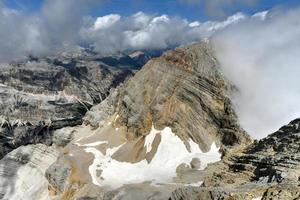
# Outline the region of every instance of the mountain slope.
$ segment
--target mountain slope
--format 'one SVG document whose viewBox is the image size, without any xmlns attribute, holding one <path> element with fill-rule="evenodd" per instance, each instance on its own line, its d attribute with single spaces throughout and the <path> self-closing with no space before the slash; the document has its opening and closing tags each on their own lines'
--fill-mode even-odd
<svg viewBox="0 0 300 200">
<path fill-rule="evenodd" d="M 126 84 L 121 94 L 118 110 L 120 125 L 125 125 L 128 129 L 129 137 L 137 137 L 149 132 L 153 124 L 158 130 L 168 126 L 183 139 L 191 138 L 196 142 L 200 144 L 203 150 L 208 150 L 213 141 L 217 141 L 218 144 L 231 145 L 243 142 L 248 139 L 239 126 L 230 101 L 228 97 L 231 87 L 230 83 L 221 73 L 218 63 L 213 54 L 210 44 L 206 42 L 200 43 L 177 49 L 168 52 L 159 58 L 153 59 Z"/>
<path fill-rule="evenodd" d="M 95 106 L 86 114 L 83 126 L 73 128 L 73 141 L 65 147 L 56 163 L 49 168 L 47 175 L 52 193 L 61 198 L 70 199 L 85 197 L 103 199 L 107 195 L 111 198 L 132 199 L 148 198 L 161 199 L 167 198 L 176 187 L 184 185 L 201 185 L 203 176 L 202 171 L 211 163 L 220 161 L 222 154 L 219 150 L 225 151 L 242 143 L 247 144 L 252 140 L 239 126 L 228 95 L 232 87 L 229 81 L 224 78 L 208 42 L 196 44 L 170 51 L 161 56 L 150 61 L 138 72 L 123 85 L 119 87 L 100 104 Z M 60 174 L 64 173 L 64 169 L 69 169 L 68 175 L 62 181 Z M 143 191 L 137 197 L 131 192 L 138 188 Z"/>
</svg>

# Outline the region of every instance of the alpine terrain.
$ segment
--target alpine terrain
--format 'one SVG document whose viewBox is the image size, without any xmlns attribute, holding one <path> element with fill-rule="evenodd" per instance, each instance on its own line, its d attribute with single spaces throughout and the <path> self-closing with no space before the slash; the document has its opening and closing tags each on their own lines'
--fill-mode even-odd
<svg viewBox="0 0 300 200">
<path fill-rule="evenodd" d="M 81 48 L 76 51 L 45 57 L 30 57 L 23 61 L 12 62 L 1 66 L 0 81 L 0 199 L 17 200 L 75 199 L 80 200 L 136 200 L 143 199 L 160 200 L 164 199 L 179 200 L 247 199 L 251 200 L 264 199 L 300 199 L 299 174 L 300 119 L 296 119 L 265 138 L 258 141 L 251 138 L 240 126 L 231 98 L 232 94 L 239 92 L 238 88 L 225 77 L 210 42 L 207 40 L 167 51 L 157 58 L 146 52 L 136 52 L 103 57 L 88 49 Z"/>
</svg>

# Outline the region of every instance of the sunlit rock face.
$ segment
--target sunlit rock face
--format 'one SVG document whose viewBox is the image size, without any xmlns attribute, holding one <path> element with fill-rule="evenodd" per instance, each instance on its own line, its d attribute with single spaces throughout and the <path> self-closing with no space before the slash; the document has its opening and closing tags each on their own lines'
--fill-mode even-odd
<svg viewBox="0 0 300 200">
<path fill-rule="evenodd" d="M 166 52 L 159 58 L 153 59 L 149 62 L 131 79 L 126 84 L 124 88 L 121 92 L 121 97 L 117 109 L 120 117 L 118 121 L 120 125 L 125 125 L 128 129 L 129 137 L 137 137 L 149 132 L 153 123 L 156 128 L 162 129 L 169 126 L 181 139 L 186 140 L 191 137 L 205 152 L 209 149 L 213 141 L 219 144 L 232 145 L 249 140 L 247 136 L 239 126 L 237 122 L 235 114 L 228 96 L 232 86 L 228 80 L 224 77 L 220 71 L 220 67 L 209 42 L 201 42 L 196 44 Z"/>
</svg>

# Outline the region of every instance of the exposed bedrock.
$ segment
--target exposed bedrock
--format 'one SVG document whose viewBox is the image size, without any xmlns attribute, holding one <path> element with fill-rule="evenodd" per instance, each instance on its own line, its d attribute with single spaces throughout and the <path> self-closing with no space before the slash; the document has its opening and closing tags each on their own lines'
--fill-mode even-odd
<svg viewBox="0 0 300 200">
<path fill-rule="evenodd" d="M 0 162 L 0 199 L 7 200 L 34 200 L 44 200 L 49 199 L 48 192 L 48 184 L 47 180 L 44 175 L 47 168 L 56 160 L 58 156 L 58 152 L 53 147 L 49 147 L 45 145 L 41 144 L 34 145 L 22 146 L 6 155 Z"/>
<path fill-rule="evenodd" d="M 21 145 L 40 143 L 48 145 L 55 144 L 60 152 L 58 158 L 43 171 L 43 176 L 48 182 L 49 195 L 56 199 L 166 199 L 171 196 L 179 199 L 190 194 L 198 196 L 199 185 L 214 187 L 214 182 L 219 176 L 213 175 L 221 170 L 230 170 L 233 163 L 233 152 L 250 143 L 251 139 L 239 125 L 229 97 L 233 86 L 222 74 L 209 42 L 201 42 L 166 52 L 161 57 L 150 60 L 141 70 L 135 73 L 136 68 L 123 63 L 131 59 L 149 59 L 139 54 L 127 56 L 123 60 L 119 57 L 111 58 L 95 58 L 92 54 L 87 58 L 65 55 L 61 57 L 36 60 L 14 66 L 6 66 L 6 77 L 0 86 L 3 112 L 1 131 L 2 156 Z M 213 194 L 218 197 L 229 193 L 225 190 L 216 190 Z M 175 190 L 182 186 L 187 186 L 189 192 Z M 219 146 L 224 153 L 223 156 L 227 163 L 220 162 L 221 154 Z M 123 64 L 117 67 L 109 65 L 121 60 Z M 28 65 L 34 65 L 28 73 Z M 4 104 L 8 98 L 11 103 Z M 210 165 L 216 161 L 218 165 Z M 209 196 L 210 190 L 204 195 Z M 48 77 L 54 77 L 55 81 Z"/>
<path fill-rule="evenodd" d="M 295 119 L 287 125 L 283 126 L 276 132 L 259 141 L 257 141 L 245 148 L 228 153 L 221 162 L 211 166 L 205 171 L 206 175 L 202 187 L 198 188 L 187 187 L 178 189 L 173 192 L 171 198 L 172 200 L 187 199 L 213 200 L 214 199 L 232 199 L 236 200 L 243 199 L 247 199 L 251 200 L 256 198 L 264 200 L 279 199 L 289 200 L 300 198 L 300 156 L 299 152 L 300 138 L 300 119 Z"/>
<path fill-rule="evenodd" d="M 208 42 L 201 42 L 186 47 L 180 48 L 166 52 L 161 57 L 153 59 L 146 64 L 137 74 L 126 83 L 123 90 L 120 94 L 121 96 L 118 109 L 119 119 L 119 124 L 128 126 L 128 138 L 135 138 L 148 133 L 153 125 L 158 129 L 162 129 L 168 126 L 183 139 L 191 138 L 200 145 L 202 149 L 207 151 L 214 140 L 219 144 L 230 145 L 241 143 L 246 143 L 250 141 L 249 137 L 240 127 L 237 122 L 237 118 L 232 108 L 232 104 L 228 96 L 231 91 L 232 85 L 222 74 L 218 63 L 214 56 L 211 46 Z"/>
<path fill-rule="evenodd" d="M 114 88 L 134 74 L 136 70 L 140 68 L 143 62 L 147 62 L 147 58 L 141 59 L 124 55 L 108 57 L 104 58 L 84 49 L 82 49 L 77 52 L 67 53 L 62 53 L 54 56 L 42 58 L 35 58 L 31 57 L 27 60 L 8 64 L 1 64 L 0 79 L 0 159 L 7 153 L 21 145 L 43 143 L 48 145 L 52 144 L 53 132 L 54 130 L 69 126 L 74 126 L 82 124 L 84 115 L 92 106 L 97 104 L 104 100 L 110 93 L 112 88 Z M 105 61 L 109 59 L 114 62 L 110 63 Z"/>
</svg>

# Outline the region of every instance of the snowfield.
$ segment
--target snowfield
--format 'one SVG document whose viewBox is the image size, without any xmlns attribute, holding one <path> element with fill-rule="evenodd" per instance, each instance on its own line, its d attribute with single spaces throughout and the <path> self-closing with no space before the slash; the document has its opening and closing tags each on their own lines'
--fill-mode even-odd
<svg viewBox="0 0 300 200">
<path fill-rule="evenodd" d="M 198 158 L 201 162 L 200 170 L 202 170 L 210 163 L 216 162 L 221 160 L 221 155 L 215 143 L 212 144 L 209 152 L 203 153 L 197 144 L 190 139 L 188 142 L 190 146 L 190 150 L 189 152 L 182 140 L 172 132 L 171 128 L 167 127 L 161 131 L 155 130 L 153 126 L 150 134 L 145 139 L 145 145 L 147 153 L 151 151 L 153 141 L 157 134 L 161 134 L 161 140 L 156 153 L 150 163 L 145 159 L 136 163 L 122 162 L 112 159 L 112 156 L 122 145 L 107 150 L 105 155 L 91 145 L 85 149 L 85 151 L 94 155 L 94 161 L 89 167 L 89 172 L 92 178 L 93 184 L 100 186 L 109 186 L 113 188 L 118 188 L 125 184 L 139 183 L 147 181 L 150 181 L 154 183 L 168 183 L 172 181 L 172 178 L 176 177 L 176 168 L 181 164 L 185 162 L 188 166 L 193 158 Z"/>
</svg>

